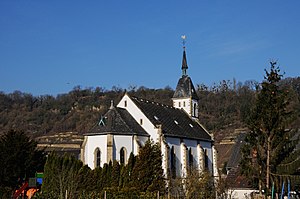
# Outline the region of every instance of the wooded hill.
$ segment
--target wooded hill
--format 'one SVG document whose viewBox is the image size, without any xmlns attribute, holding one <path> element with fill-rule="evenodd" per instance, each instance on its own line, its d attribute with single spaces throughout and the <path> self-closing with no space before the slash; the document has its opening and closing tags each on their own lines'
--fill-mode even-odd
<svg viewBox="0 0 300 199">
<path fill-rule="evenodd" d="M 98 122 L 99 118 L 107 111 L 112 101 L 117 104 L 126 90 L 117 87 L 107 90 L 100 87 L 94 88 L 83 88 L 76 86 L 68 93 L 55 96 L 48 95 L 38 96 L 34 96 L 29 93 L 25 93 L 18 91 L 7 94 L 0 91 L 0 133 L 6 132 L 12 129 L 24 131 L 28 135 L 33 137 L 71 131 L 81 134 L 85 133 Z M 247 81 L 243 83 L 234 81 L 224 80 L 209 86 L 202 84 L 196 85 L 197 93 L 200 99 L 199 102 L 200 121 L 209 131 L 215 134 L 216 141 L 222 139 L 226 134 L 234 129 L 245 127 L 245 122 L 253 105 L 256 93 L 260 88 L 260 84 L 255 81 Z M 130 87 L 127 91 L 130 95 L 168 105 L 172 105 L 172 98 L 174 90 L 168 86 L 162 89 L 151 89 L 142 86 L 138 88 L 134 87 Z M 290 109 L 294 111 L 297 119 L 291 126 L 299 128 L 300 122 L 300 77 L 296 78 L 287 78 L 281 81 L 280 85 L 286 89 L 290 96 Z"/>
</svg>

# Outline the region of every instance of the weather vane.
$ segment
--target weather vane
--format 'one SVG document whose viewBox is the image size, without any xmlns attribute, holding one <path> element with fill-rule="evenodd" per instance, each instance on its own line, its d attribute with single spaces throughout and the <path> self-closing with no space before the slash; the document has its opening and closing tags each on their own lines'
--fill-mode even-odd
<svg viewBox="0 0 300 199">
<path fill-rule="evenodd" d="M 184 49 L 185 47 L 186 39 L 186 35 L 182 35 L 181 37 L 183 46 Z"/>
</svg>

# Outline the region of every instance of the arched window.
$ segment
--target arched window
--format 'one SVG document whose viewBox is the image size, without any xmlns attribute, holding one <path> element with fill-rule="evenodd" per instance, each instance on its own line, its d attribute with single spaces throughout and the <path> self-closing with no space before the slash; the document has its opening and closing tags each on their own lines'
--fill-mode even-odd
<svg viewBox="0 0 300 199">
<path fill-rule="evenodd" d="M 197 107 L 195 102 L 193 108 L 193 116 L 196 117 L 196 111 Z"/>
<path fill-rule="evenodd" d="M 98 167 L 100 167 L 101 161 L 101 152 L 99 148 L 96 148 L 94 152 L 94 164 L 95 168 Z"/>
<path fill-rule="evenodd" d="M 188 151 L 188 159 L 189 167 L 192 168 L 193 166 L 194 158 L 192 153 L 192 149 L 191 147 Z"/>
<path fill-rule="evenodd" d="M 120 164 L 126 164 L 127 156 L 127 152 L 125 147 L 122 147 L 120 151 Z"/>
<path fill-rule="evenodd" d="M 174 146 L 172 146 L 170 154 L 171 171 L 171 176 L 172 178 L 176 178 L 176 156 L 174 148 Z"/>
<path fill-rule="evenodd" d="M 208 169 L 208 151 L 206 148 L 204 151 L 205 165 L 205 169 Z"/>
</svg>

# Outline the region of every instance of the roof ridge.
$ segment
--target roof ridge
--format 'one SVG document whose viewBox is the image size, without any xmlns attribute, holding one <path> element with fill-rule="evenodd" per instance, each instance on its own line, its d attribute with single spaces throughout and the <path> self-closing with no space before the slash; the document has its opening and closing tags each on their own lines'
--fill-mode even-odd
<svg viewBox="0 0 300 199">
<path fill-rule="evenodd" d="M 170 105 L 165 104 L 160 102 L 152 101 L 147 99 L 141 98 L 134 96 L 130 96 L 130 98 L 135 99 L 141 102 L 152 103 L 152 104 L 161 106 L 174 109 L 179 109 Z"/>
</svg>

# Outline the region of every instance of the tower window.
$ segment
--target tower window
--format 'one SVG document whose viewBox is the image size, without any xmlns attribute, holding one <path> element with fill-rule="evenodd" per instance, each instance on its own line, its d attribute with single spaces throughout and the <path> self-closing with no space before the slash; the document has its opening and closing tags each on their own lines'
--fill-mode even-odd
<svg viewBox="0 0 300 199">
<path fill-rule="evenodd" d="M 186 103 L 185 105 L 185 100 L 183 103 L 183 107 L 185 107 Z"/>
<path fill-rule="evenodd" d="M 140 125 L 143 125 L 143 119 L 140 119 Z"/>
<path fill-rule="evenodd" d="M 124 107 L 127 107 L 127 100 L 125 100 L 124 103 Z"/>
<path fill-rule="evenodd" d="M 181 107 L 181 102 L 177 103 L 179 104 L 179 107 Z"/>
</svg>

